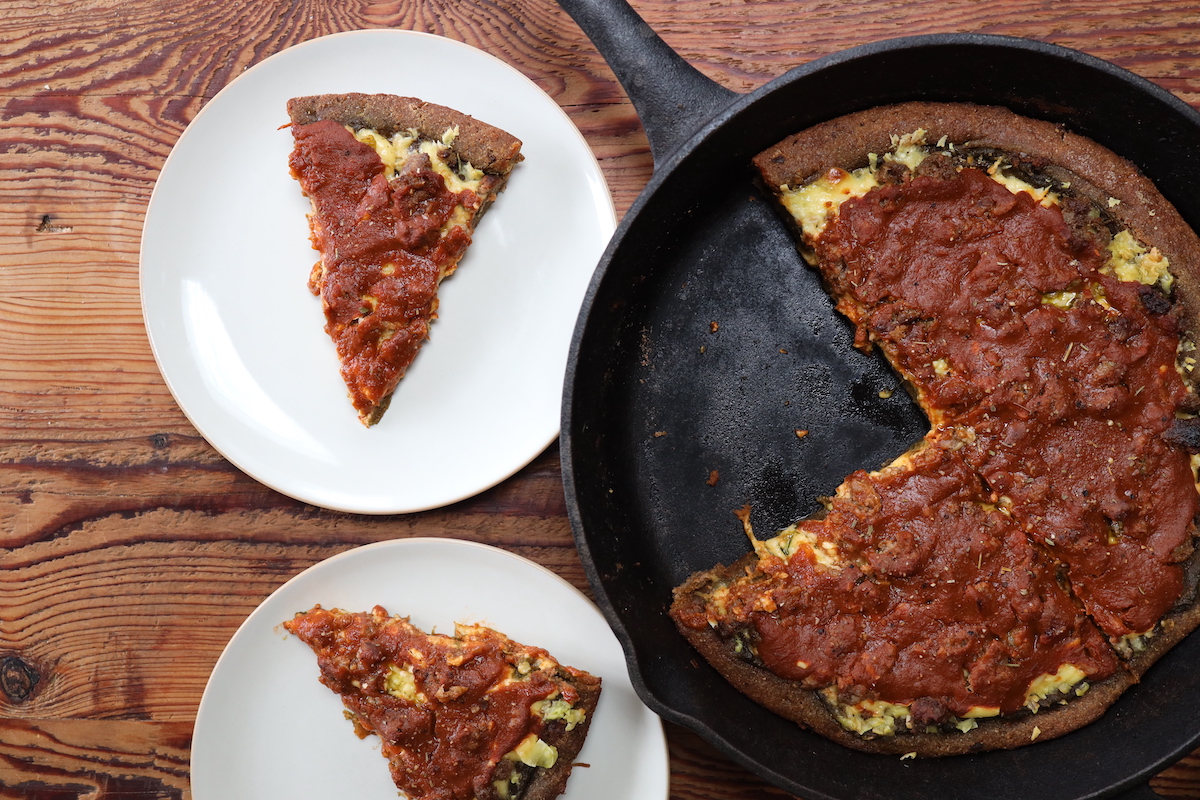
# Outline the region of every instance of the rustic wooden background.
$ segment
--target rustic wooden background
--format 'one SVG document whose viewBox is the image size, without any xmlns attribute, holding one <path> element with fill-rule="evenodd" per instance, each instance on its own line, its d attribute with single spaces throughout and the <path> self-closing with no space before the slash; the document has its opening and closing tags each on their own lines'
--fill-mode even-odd
<svg viewBox="0 0 1200 800">
<path fill-rule="evenodd" d="M 449 508 L 401 517 L 363 517 L 313 508 L 268 490 L 224 461 L 189 425 L 164 385 L 143 332 L 137 277 L 140 230 L 154 181 L 173 144 L 197 111 L 234 77 L 266 56 L 319 35 L 359 28 L 396 27 L 436 33 L 478 46 L 522 71 L 566 108 L 600 159 L 620 212 L 625 212 L 652 170 L 647 143 L 630 105 L 603 62 L 570 19 L 550 0 L 0 0 L 0 490 L 0 798 L 104 800 L 187 798 L 191 725 L 208 673 L 237 626 L 269 592 L 308 566 L 355 545 L 405 536 L 444 536 L 490 542 L 529 557 L 581 586 L 585 583 L 566 519 L 556 446 L 500 487 Z M 1024 36 L 1077 48 L 1132 69 L 1200 108 L 1200 8 L 1191 3 L 1003 0 L 634 0 L 633 5 L 664 38 L 699 69 L 732 90 L 749 91 L 790 68 L 842 48 L 900 35 L 963 30 Z M 674 799 L 732 800 L 783 796 L 683 729 L 668 725 Z M 1193 755 L 1153 780 L 1162 795 L 1200 798 L 1200 756 Z"/>
</svg>

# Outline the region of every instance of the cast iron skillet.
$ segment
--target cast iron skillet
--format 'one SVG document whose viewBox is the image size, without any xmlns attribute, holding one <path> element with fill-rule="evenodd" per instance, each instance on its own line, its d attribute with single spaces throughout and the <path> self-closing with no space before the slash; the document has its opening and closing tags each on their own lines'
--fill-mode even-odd
<svg viewBox="0 0 1200 800">
<path fill-rule="evenodd" d="M 575 333 L 566 377 L 561 445 L 569 514 L 595 596 L 625 648 L 634 684 L 645 703 L 665 718 L 692 728 L 732 758 L 781 788 L 807 798 L 1040 798 L 1155 797 L 1145 780 L 1200 742 L 1200 635 L 1184 640 L 1098 722 L 1063 738 L 1012 751 L 920 761 L 852 752 L 797 727 L 738 694 L 689 648 L 666 615 L 672 588 L 694 571 L 736 559 L 750 549 L 731 511 L 749 502 L 760 535 L 803 517 L 853 469 L 878 467 L 922 436 L 928 426 L 885 364 L 852 350 L 849 326 L 834 312 L 814 273 L 803 264 L 781 220 L 752 184 L 751 156 L 789 134 L 826 119 L 872 106 L 915 99 L 1000 104 L 1031 117 L 1060 122 L 1138 163 L 1194 227 L 1200 223 L 1200 115 L 1163 89 L 1105 62 L 1058 46 L 994 36 L 938 35 L 892 40 L 849 50 L 797 68 L 748 95 L 733 94 L 705 78 L 680 58 L 621 0 L 560 0 L 612 65 L 647 129 L 656 165 L 652 179 L 621 223 L 594 276 Z"/>
</svg>

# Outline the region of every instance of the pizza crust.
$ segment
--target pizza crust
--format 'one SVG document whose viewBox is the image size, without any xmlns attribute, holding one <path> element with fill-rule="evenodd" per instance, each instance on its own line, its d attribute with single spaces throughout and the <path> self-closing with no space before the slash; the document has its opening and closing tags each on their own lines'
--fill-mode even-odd
<svg viewBox="0 0 1200 800">
<path fill-rule="evenodd" d="M 447 130 L 457 126 L 460 131 L 451 148 L 463 159 L 484 172 L 507 175 L 522 158 L 520 140 L 502 130 L 453 109 L 413 98 L 382 94 L 347 93 L 299 97 L 288 101 L 288 113 L 293 124 L 307 124 L 324 119 L 330 119 L 353 128 L 369 128 L 389 137 L 395 133 L 415 129 L 425 138 L 440 139 Z"/>
<path fill-rule="evenodd" d="M 999 107 L 915 102 L 873 109 L 830 120 L 794 135 L 758 155 L 753 161 L 766 188 L 773 194 L 808 183 L 835 165 L 848 172 L 868 165 L 872 156 L 893 150 L 896 138 L 922 128 L 927 142 L 950 141 L 957 147 L 992 149 L 1018 155 L 1037 164 L 1042 172 L 1107 211 L 1141 241 L 1154 245 L 1169 259 L 1174 279 L 1173 311 L 1183 331 L 1194 340 L 1200 313 L 1200 240 L 1153 184 L 1130 163 L 1095 142 L 1047 122 L 1025 118 Z M 890 736 L 863 737 L 842 728 L 819 693 L 777 676 L 738 654 L 732 633 L 715 626 L 696 628 L 682 624 L 680 617 L 703 614 L 704 598 L 713 587 L 753 573 L 759 558 L 753 552 L 737 562 L 695 574 L 675 590 L 672 614 L 682 635 L 738 690 L 776 713 L 845 746 L 869 752 L 904 755 L 941 756 L 1012 748 L 1062 735 L 1094 721 L 1159 658 L 1200 624 L 1195 575 L 1200 571 L 1200 554 L 1194 552 L 1185 564 L 1186 589 L 1178 605 L 1165 616 L 1143 650 L 1124 662 L 1124 668 L 1103 681 L 1092 682 L 1085 695 L 1032 712 L 978 720 L 978 727 L 968 731 L 908 732 Z"/>
<path fill-rule="evenodd" d="M 677 623 L 678 630 L 721 676 L 742 693 L 775 713 L 846 747 L 870 753 L 932 757 L 969 754 L 999 749 L 1010 749 L 1061 736 L 1098 719 L 1122 693 L 1137 682 L 1137 677 L 1128 670 L 1091 685 L 1088 693 L 1063 705 L 1053 705 L 1038 712 L 1000 718 L 978 720 L 978 727 L 965 732 L 921 732 L 866 738 L 847 731 L 836 720 L 828 706 L 815 691 L 805 689 L 739 657 L 726 639 L 714 628 L 695 629 Z M 753 553 L 730 565 L 695 574 L 675 590 L 673 612 L 686 612 L 689 607 L 703 605 L 702 594 L 715 582 L 732 579 L 754 568 L 758 558 Z"/>
<path fill-rule="evenodd" d="M 549 725 L 542 738 L 558 750 L 558 760 L 554 768 L 537 770 L 517 800 L 551 800 L 561 795 L 565 790 L 577 758 L 585 742 L 601 692 L 601 680 L 590 675 L 585 675 L 576 681 L 574 686 L 580 697 L 579 707 L 591 710 L 583 721 L 570 730 L 561 722 Z"/>
</svg>

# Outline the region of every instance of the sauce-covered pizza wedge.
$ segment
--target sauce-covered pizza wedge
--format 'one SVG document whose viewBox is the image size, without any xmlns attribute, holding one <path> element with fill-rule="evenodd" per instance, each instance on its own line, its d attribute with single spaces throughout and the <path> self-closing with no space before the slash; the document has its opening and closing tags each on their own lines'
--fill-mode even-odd
<svg viewBox="0 0 1200 800">
<path fill-rule="evenodd" d="M 473 229 L 521 159 L 521 142 L 506 132 L 448 108 L 402 96 L 345 94 L 294 98 L 287 104 L 295 144 L 290 160 L 290 170 L 313 205 L 309 218 L 313 245 L 322 255 L 309 277 L 309 289 L 321 297 L 328 332 L 335 345 L 350 398 L 364 425 L 374 425 L 386 410 L 390 397 L 427 337 L 438 308 L 437 288 L 455 269 L 471 241 Z"/>
<path fill-rule="evenodd" d="M 487 627 L 458 625 L 454 636 L 424 632 L 379 606 L 363 614 L 317 606 L 284 622 L 284 628 L 310 646 L 317 657 L 321 682 L 340 696 L 358 736 L 378 735 L 395 784 L 411 800 L 548 800 L 562 794 L 592 720 L 601 690 L 601 680 L 581 670 L 562 665 L 543 649 L 520 644 Z"/>
</svg>

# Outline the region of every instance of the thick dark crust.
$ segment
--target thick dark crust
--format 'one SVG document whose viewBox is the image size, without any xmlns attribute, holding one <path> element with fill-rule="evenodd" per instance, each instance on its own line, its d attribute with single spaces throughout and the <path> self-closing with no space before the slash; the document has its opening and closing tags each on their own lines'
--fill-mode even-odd
<svg viewBox="0 0 1200 800">
<path fill-rule="evenodd" d="M 515 800 L 551 800 L 564 792 L 577 757 L 584 744 L 601 692 L 601 680 L 585 673 L 574 678 L 572 684 L 580 696 L 575 706 L 587 711 L 583 721 L 568 731 L 566 725 L 560 721 L 549 724 L 541 735 L 542 739 L 558 749 L 558 759 L 551 769 L 538 769 L 523 791 L 515 795 Z"/>
<path fill-rule="evenodd" d="M 1062 705 L 1051 705 L 1035 714 L 1027 713 L 1009 717 L 979 719 L 977 728 L 966 732 L 909 733 L 865 738 L 844 729 L 837 721 L 825 701 L 814 691 L 803 689 L 797 683 L 783 679 L 737 656 L 728 640 L 721 637 L 715 628 L 696 629 L 677 624 L 682 635 L 732 685 L 750 698 L 776 713 L 847 747 L 871 753 L 933 757 L 967 754 L 999 749 L 1010 749 L 1060 736 L 1098 719 L 1119 695 L 1135 683 L 1136 679 L 1131 673 L 1123 672 L 1091 685 L 1087 693 Z M 703 594 L 716 583 L 728 582 L 754 568 L 758 558 L 753 553 L 729 566 L 697 573 L 676 589 L 672 615 L 703 603 Z"/>
<path fill-rule="evenodd" d="M 892 138 L 924 128 L 927 142 L 938 142 L 943 136 L 958 147 L 994 149 L 1027 157 L 1055 180 L 1107 210 L 1139 239 L 1155 246 L 1169 259 L 1175 280 L 1174 298 L 1183 327 L 1194 338 L 1200 327 L 1200 240 L 1157 189 L 1130 163 L 1096 143 L 1049 123 L 1022 117 L 1002 108 L 957 104 L 909 103 L 875 109 L 838 118 L 801 132 L 756 156 L 755 165 L 768 189 L 777 192 L 782 185 L 799 187 L 834 165 L 848 170 L 867 165 L 870 153 L 882 154 L 892 149 Z M 1143 651 L 1128 661 L 1126 670 L 1095 684 L 1081 697 L 1031 713 L 980 720 L 977 728 L 966 732 L 908 733 L 867 739 L 843 729 L 820 696 L 736 656 L 732 641 L 722 637 L 716 628 L 693 629 L 679 624 L 679 631 L 733 686 L 769 709 L 843 745 L 868 752 L 931 757 L 1013 748 L 1069 733 L 1097 719 L 1169 649 L 1200 624 L 1200 604 L 1192 592 L 1185 605 L 1167 615 Z M 698 573 L 677 589 L 671 615 L 677 620 L 700 608 L 704 595 L 713 586 L 753 571 L 758 558 L 752 553 L 734 564 Z M 1199 550 L 1188 563 L 1188 573 L 1196 573 Z"/>
<path fill-rule="evenodd" d="M 522 158 L 520 153 L 521 141 L 507 132 L 450 108 L 426 102 L 415 98 L 381 94 L 346 93 L 298 97 L 288 101 L 288 113 L 293 124 L 308 124 L 325 118 L 356 128 L 369 128 L 389 137 L 398 131 L 415 129 L 427 138 L 440 139 L 448 128 L 458 126 L 459 132 L 451 149 L 476 168 L 490 174 L 507 175 Z"/>
<path fill-rule="evenodd" d="M 365 414 L 360 415 L 360 419 L 364 425 L 369 427 L 378 423 L 390 405 L 392 395 L 390 394 L 383 398 Z"/>
</svg>

